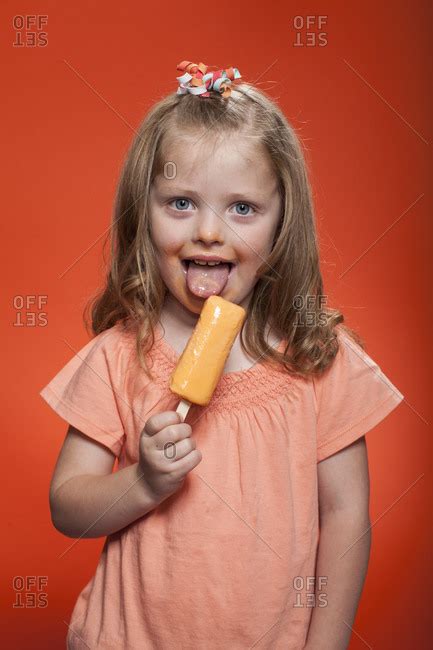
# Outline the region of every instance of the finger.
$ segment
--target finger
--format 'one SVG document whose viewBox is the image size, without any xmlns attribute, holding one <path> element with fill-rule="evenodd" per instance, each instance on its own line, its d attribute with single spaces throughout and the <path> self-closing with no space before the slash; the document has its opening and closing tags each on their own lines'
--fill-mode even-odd
<svg viewBox="0 0 433 650">
<path fill-rule="evenodd" d="M 171 462 L 170 469 L 171 472 L 176 471 L 180 476 L 185 475 L 201 462 L 202 458 L 202 455 L 199 449 L 194 449 L 188 453 L 182 458 L 178 460 L 174 460 Z"/>
<path fill-rule="evenodd" d="M 181 418 L 180 414 L 173 411 L 168 411 L 164 412 L 158 413 L 149 418 L 146 423 L 142 433 L 152 436 L 159 432 L 162 429 L 172 424 L 177 424 L 181 422 Z"/>
<path fill-rule="evenodd" d="M 197 447 L 194 439 L 188 438 L 175 443 L 168 442 L 164 446 L 163 452 L 165 459 L 171 462 L 174 462 L 183 458 L 193 450 Z"/>
<path fill-rule="evenodd" d="M 180 423 L 182 424 L 170 425 L 157 433 L 153 436 L 152 441 L 157 449 L 161 450 L 166 443 L 173 442 L 175 443 L 191 436 L 192 432 L 191 426 L 186 423 Z"/>
</svg>

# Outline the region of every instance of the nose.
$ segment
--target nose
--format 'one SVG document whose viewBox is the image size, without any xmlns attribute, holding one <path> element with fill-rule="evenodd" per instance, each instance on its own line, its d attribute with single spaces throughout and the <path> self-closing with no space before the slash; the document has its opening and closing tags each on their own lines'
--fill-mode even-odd
<svg viewBox="0 0 433 650">
<path fill-rule="evenodd" d="M 203 209 L 197 212 L 196 222 L 194 230 L 194 240 L 204 242 L 208 244 L 214 242 L 224 243 L 224 237 L 225 223 L 223 217 L 218 214 L 211 206 L 205 206 Z"/>
</svg>

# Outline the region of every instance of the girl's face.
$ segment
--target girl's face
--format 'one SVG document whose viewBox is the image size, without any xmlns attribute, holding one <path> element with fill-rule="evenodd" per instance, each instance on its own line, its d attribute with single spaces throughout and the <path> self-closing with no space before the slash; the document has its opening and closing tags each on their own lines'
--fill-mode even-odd
<svg viewBox="0 0 433 650">
<path fill-rule="evenodd" d="M 190 132 L 170 141 L 165 150 L 166 172 L 155 178 L 150 190 L 150 213 L 152 240 L 157 253 L 157 261 L 163 281 L 174 299 L 192 313 L 199 314 L 207 297 L 215 293 L 232 302 L 246 307 L 258 278 L 256 271 L 270 251 L 282 211 L 282 204 L 277 187 L 277 179 L 266 151 L 245 135 L 230 133 L 225 140 Z M 215 267 L 203 266 L 185 262 L 185 258 L 197 258 L 197 256 L 222 258 L 233 265 L 223 263 Z"/>
</svg>

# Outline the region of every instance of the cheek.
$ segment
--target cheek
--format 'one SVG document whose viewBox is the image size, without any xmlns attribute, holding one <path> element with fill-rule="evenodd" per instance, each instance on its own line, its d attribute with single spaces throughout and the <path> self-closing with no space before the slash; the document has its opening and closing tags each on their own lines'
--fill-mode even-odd
<svg viewBox="0 0 433 650">
<path fill-rule="evenodd" d="M 239 248 L 239 256 L 241 260 L 255 268 L 259 267 L 263 262 L 262 258 L 266 258 L 271 249 L 272 245 L 273 231 L 269 228 L 261 228 L 254 232 L 251 232 L 240 241 Z"/>
<path fill-rule="evenodd" d="M 177 253 L 183 244 L 183 239 L 181 230 L 173 224 L 169 224 L 156 215 L 151 221 L 152 241 L 161 256 L 173 255 Z"/>
<path fill-rule="evenodd" d="M 159 253 L 161 256 L 170 257 L 178 256 L 179 250 L 181 246 L 179 242 L 172 237 L 167 235 L 160 239 L 157 245 L 158 247 Z"/>
</svg>

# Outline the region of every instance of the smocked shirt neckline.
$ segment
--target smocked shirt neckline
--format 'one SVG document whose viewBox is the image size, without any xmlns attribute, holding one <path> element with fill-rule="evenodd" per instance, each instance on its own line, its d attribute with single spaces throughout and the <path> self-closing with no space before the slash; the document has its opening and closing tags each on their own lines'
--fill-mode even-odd
<svg viewBox="0 0 433 650">
<path fill-rule="evenodd" d="M 247 369 L 229 372 L 221 375 L 210 402 L 207 406 L 192 405 L 191 409 L 202 409 L 206 412 L 213 413 L 219 412 L 224 415 L 231 411 L 241 411 L 245 409 L 252 411 L 256 407 L 272 408 L 271 404 L 281 396 L 291 394 L 295 389 L 296 383 L 293 377 L 280 365 L 263 358 L 259 359 L 254 365 Z M 181 356 L 165 339 L 163 325 L 158 321 L 154 331 L 154 343 L 150 352 L 151 366 L 153 380 L 160 390 L 174 398 L 176 397 L 169 390 L 170 378 Z M 280 352 L 284 352 L 285 342 L 283 338 L 276 348 Z"/>
</svg>

